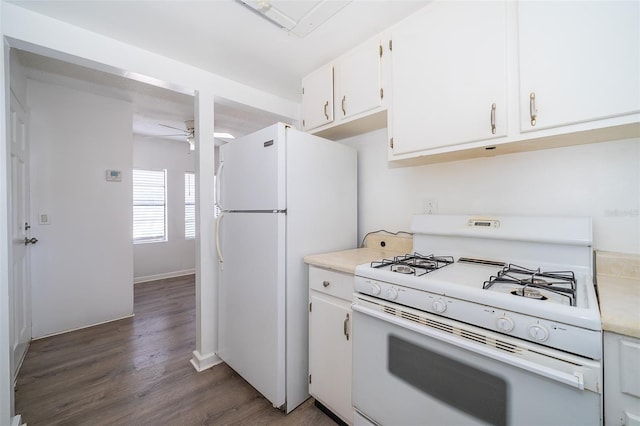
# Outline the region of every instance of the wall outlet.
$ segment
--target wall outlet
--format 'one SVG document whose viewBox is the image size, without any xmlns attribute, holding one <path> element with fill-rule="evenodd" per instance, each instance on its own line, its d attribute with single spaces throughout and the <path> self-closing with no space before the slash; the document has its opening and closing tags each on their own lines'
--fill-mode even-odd
<svg viewBox="0 0 640 426">
<path fill-rule="evenodd" d="M 424 199 L 423 208 L 424 215 L 425 214 L 436 214 L 438 209 L 437 200 L 434 198 L 427 198 L 429 199 Z"/>
</svg>

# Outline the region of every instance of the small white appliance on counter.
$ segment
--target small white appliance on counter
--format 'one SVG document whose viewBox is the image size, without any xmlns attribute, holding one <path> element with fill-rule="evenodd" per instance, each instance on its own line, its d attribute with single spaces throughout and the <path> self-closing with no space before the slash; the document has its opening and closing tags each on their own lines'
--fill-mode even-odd
<svg viewBox="0 0 640 426">
<path fill-rule="evenodd" d="M 224 145 L 220 149 L 220 164 L 217 174 L 218 190 L 217 201 L 222 213 L 218 218 L 218 252 L 220 263 L 219 286 L 219 357 L 268 399 L 274 406 L 288 413 L 308 398 L 308 272 L 303 260 L 304 255 L 353 248 L 357 243 L 357 152 L 348 146 L 316 137 L 296 130 L 279 123 Z"/>
<path fill-rule="evenodd" d="M 592 274 L 592 231 L 590 217 L 526 217 L 506 216 L 484 217 L 453 215 L 419 215 L 413 219 L 414 253 L 361 265 L 356 268 L 353 329 L 353 397 L 356 424 L 401 425 L 430 424 L 465 425 L 569 425 L 602 425 L 602 328 Z"/>
</svg>

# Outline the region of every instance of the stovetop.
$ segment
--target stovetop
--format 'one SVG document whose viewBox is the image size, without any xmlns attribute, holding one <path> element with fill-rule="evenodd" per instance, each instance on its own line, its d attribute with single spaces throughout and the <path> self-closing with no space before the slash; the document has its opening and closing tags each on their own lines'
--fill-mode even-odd
<svg viewBox="0 0 640 426">
<path fill-rule="evenodd" d="M 415 252 L 400 256 L 371 262 L 370 267 L 377 270 L 412 276 L 417 278 L 441 269 L 448 268 L 439 275 L 446 275 L 453 285 L 464 285 L 472 287 L 481 286 L 485 290 L 502 293 L 535 301 L 573 306 L 577 306 L 577 281 L 574 271 L 568 270 L 547 270 L 540 267 L 530 268 L 498 261 L 461 257 L 455 261 L 454 256 L 445 256 L 425 255 Z M 420 287 L 423 283 L 417 280 L 414 285 Z M 390 281 L 394 280 L 394 275 L 386 275 Z"/>
<path fill-rule="evenodd" d="M 597 359 L 601 356 L 601 321 L 591 272 L 592 252 L 591 219 L 582 217 L 528 217 L 508 216 L 478 217 L 462 215 L 416 215 L 412 224 L 414 253 L 392 259 L 386 259 L 356 267 L 354 286 L 356 292 L 392 303 L 410 307 L 558 349 Z"/>
</svg>

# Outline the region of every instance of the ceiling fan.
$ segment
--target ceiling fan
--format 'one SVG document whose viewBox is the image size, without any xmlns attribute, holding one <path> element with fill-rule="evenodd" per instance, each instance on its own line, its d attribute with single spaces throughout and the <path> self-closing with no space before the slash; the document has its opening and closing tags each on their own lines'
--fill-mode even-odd
<svg viewBox="0 0 640 426">
<path fill-rule="evenodd" d="M 159 123 L 159 125 L 165 127 L 180 131 L 181 133 L 177 134 L 167 135 L 162 136 L 184 136 L 189 145 L 191 151 L 195 150 L 195 131 L 194 120 L 185 120 L 185 125 L 186 129 L 183 129 Z M 234 135 L 224 132 L 214 132 L 214 138 L 231 139 L 235 139 Z"/>
</svg>

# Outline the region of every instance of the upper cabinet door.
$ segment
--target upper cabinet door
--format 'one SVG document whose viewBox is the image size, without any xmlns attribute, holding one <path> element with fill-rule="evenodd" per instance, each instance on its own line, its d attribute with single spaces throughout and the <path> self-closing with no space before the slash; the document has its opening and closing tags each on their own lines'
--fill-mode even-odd
<svg viewBox="0 0 640 426">
<path fill-rule="evenodd" d="M 338 117 L 345 118 L 373 109 L 381 105 L 383 95 L 381 91 L 380 72 L 380 65 L 382 48 L 379 41 L 375 40 L 364 44 L 342 58 L 336 67 L 337 89 L 336 106 Z"/>
<path fill-rule="evenodd" d="M 526 131 L 554 127 L 628 114 L 640 111 L 640 1 L 524 1 L 518 3 L 519 59 L 520 77 L 520 131 Z"/>
<path fill-rule="evenodd" d="M 310 130 L 333 121 L 334 117 L 334 88 L 333 65 L 329 64 L 310 74 L 302 80 L 303 91 L 302 100 L 302 116 L 303 130 Z"/>
<path fill-rule="evenodd" d="M 435 1 L 407 20 L 399 24 L 393 35 L 392 70 L 393 92 L 391 124 L 393 141 L 392 152 L 396 155 L 500 137 L 507 135 L 507 80 L 506 3 L 502 1 Z"/>
</svg>

